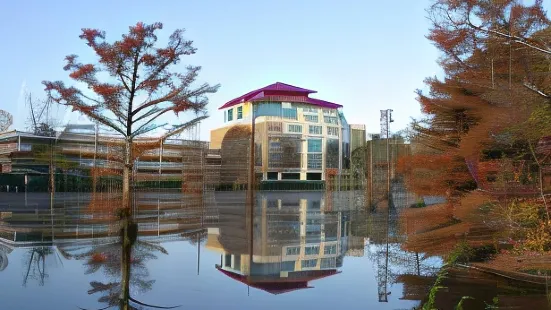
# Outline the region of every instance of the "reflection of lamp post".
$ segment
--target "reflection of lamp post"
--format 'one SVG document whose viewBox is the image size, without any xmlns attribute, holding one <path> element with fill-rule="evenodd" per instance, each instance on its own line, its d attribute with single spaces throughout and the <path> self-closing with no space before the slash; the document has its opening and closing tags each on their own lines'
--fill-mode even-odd
<svg viewBox="0 0 551 310">
<path fill-rule="evenodd" d="M 255 159 L 255 119 L 256 117 L 254 111 L 254 107 L 251 102 L 251 131 L 250 146 L 249 163 L 248 186 L 248 195 L 249 203 L 251 206 L 251 211 L 252 209 L 253 201 L 254 197 L 253 188 L 254 179 Z"/>
</svg>

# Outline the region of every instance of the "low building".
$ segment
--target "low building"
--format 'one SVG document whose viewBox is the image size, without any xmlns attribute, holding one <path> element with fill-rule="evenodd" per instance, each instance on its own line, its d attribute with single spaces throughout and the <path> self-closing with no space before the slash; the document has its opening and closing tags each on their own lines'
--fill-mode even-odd
<svg viewBox="0 0 551 310">
<path fill-rule="evenodd" d="M 356 150 L 366 146 L 367 139 L 366 132 L 366 126 L 363 124 L 350 124 L 350 136 L 351 134 L 350 143 L 350 149 L 352 155 Z"/>
<path fill-rule="evenodd" d="M 242 184 L 247 181 L 249 150 L 252 123 L 255 119 L 255 171 L 259 180 L 266 182 L 305 181 L 324 182 L 330 174 L 337 174 L 341 171 L 349 168 L 350 156 L 350 129 L 342 111 L 342 105 L 310 97 L 315 91 L 278 82 L 252 91 L 229 101 L 220 107 L 224 116 L 224 125 L 211 131 L 211 149 L 221 149 L 222 163 L 221 182 Z"/>
<path fill-rule="evenodd" d="M 0 134 L 0 190 L 19 191 L 48 191 L 52 185 L 52 174 L 56 191 L 85 192 L 100 191 L 108 188 L 119 190 L 122 183 L 123 155 L 124 140 L 120 137 L 97 133 L 93 125 L 70 125 L 52 137 L 35 135 L 27 132 L 11 131 Z M 203 141 L 174 139 L 140 138 L 135 140 L 134 178 L 137 186 L 171 188 L 177 188 L 183 191 L 194 191 L 194 189 L 203 189 L 203 183 L 214 183 L 203 177 L 210 174 L 207 170 L 208 143 Z"/>
</svg>

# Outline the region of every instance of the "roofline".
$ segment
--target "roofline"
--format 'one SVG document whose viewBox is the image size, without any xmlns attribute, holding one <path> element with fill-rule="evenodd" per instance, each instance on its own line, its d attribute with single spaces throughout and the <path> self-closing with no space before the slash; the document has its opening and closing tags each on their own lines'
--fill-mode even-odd
<svg viewBox="0 0 551 310">
<path fill-rule="evenodd" d="M 275 82 L 275 83 L 253 90 L 246 93 L 230 100 L 217 109 L 221 110 L 243 102 L 248 102 L 252 98 L 247 98 L 254 94 L 258 95 L 260 93 L 264 91 L 274 91 L 289 92 L 293 92 L 304 93 L 308 98 L 308 94 L 317 93 L 317 91 L 304 88 L 280 82 Z M 285 86 L 287 87 L 295 89 L 293 90 L 271 89 L 269 88 L 275 86 L 276 88 L 281 85 Z"/>
</svg>

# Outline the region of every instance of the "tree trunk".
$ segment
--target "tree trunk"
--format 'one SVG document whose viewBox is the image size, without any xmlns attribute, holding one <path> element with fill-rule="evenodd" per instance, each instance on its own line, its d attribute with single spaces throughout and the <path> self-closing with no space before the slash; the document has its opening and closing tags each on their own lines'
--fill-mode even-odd
<svg viewBox="0 0 551 310">
<path fill-rule="evenodd" d="M 131 210 L 132 205 L 133 191 L 133 186 L 132 188 L 133 180 L 133 170 L 132 145 L 132 140 L 127 139 L 125 143 L 124 152 L 124 159 L 122 187 L 122 208 L 127 208 L 125 209 Z"/>
<path fill-rule="evenodd" d="M 134 223 L 131 221 L 129 216 L 125 214 L 122 219 L 121 228 L 121 242 L 122 246 L 121 261 L 121 286 L 120 305 L 120 309 L 129 309 L 130 289 L 131 261 L 131 257 L 133 241 L 133 235 Z"/>
</svg>

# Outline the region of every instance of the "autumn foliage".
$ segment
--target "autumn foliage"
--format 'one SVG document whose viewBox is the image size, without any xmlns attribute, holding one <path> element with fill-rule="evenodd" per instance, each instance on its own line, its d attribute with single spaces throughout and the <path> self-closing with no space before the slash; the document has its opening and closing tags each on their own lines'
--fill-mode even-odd
<svg viewBox="0 0 551 310">
<path fill-rule="evenodd" d="M 80 37 L 94 52 L 98 60 L 90 63 L 81 63 L 76 54 L 66 56 L 64 70 L 68 71 L 71 79 L 85 87 L 67 86 L 61 81 L 44 81 L 45 89 L 50 99 L 85 115 L 90 119 L 116 132 L 121 139 L 112 141 L 121 144 L 120 160 L 122 164 L 123 186 L 123 206 L 129 208 L 131 200 L 131 185 L 134 161 L 141 153 L 156 146 L 169 137 L 178 134 L 206 117 L 207 94 L 216 92 L 219 85 L 212 86 L 207 83 L 195 86 L 201 66 L 187 66 L 176 71 L 170 70 L 178 65 L 184 56 L 196 53 L 191 41 L 184 38 L 184 29 L 178 29 L 171 34 L 165 47 L 157 47 L 157 32 L 164 27 L 161 23 L 146 24 L 139 22 L 118 40 L 113 42 L 106 41 L 106 32 L 96 29 L 83 28 Z M 159 123 L 160 117 L 170 112 L 177 115 L 188 110 L 196 113 L 196 117 L 191 121 L 169 126 L 165 123 Z M 163 132 L 154 142 L 135 138 L 162 128 Z"/>
<path fill-rule="evenodd" d="M 156 32 L 163 27 L 161 23 L 146 24 L 139 22 L 134 26 L 119 40 L 112 43 L 107 42 L 105 31 L 84 28 L 80 36 L 94 51 L 98 58 L 97 63 L 82 63 L 78 61 L 78 56 L 73 54 L 66 57 L 66 64 L 63 69 L 69 72 L 70 78 L 87 86 L 87 91 L 73 86 L 67 86 L 61 81 L 44 81 L 45 89 L 51 99 L 61 104 L 69 106 L 96 121 L 114 130 L 127 139 L 131 139 L 165 125 L 157 125 L 154 121 L 167 112 L 179 113 L 191 110 L 198 112 L 204 110 L 208 101 L 207 94 L 214 92 L 219 88 L 205 83 L 197 87 L 192 86 L 200 70 L 199 66 L 187 66 L 185 74 L 168 70 L 173 66 L 179 64 L 183 56 L 194 54 L 197 50 L 192 46 L 192 42 L 183 38 L 184 29 L 180 29 L 173 32 L 166 47 L 155 47 L 157 40 Z M 105 72 L 110 78 L 102 79 L 98 76 Z M 173 127 L 168 131 L 180 130 L 181 124 Z"/>
<path fill-rule="evenodd" d="M 439 63 L 445 73 L 443 77 L 431 77 L 424 80 L 430 92 L 417 91 L 419 103 L 426 117 L 413 123 L 413 142 L 431 150 L 431 156 L 421 152 L 402 160 L 400 168 L 408 174 L 409 185 L 424 193 L 431 192 L 444 192 L 446 188 L 461 188 L 465 182 L 469 183 L 469 171 L 473 180 L 477 178 L 473 173 L 479 162 L 486 160 L 485 151 L 515 145 L 516 141 L 527 137 L 517 133 L 530 131 L 535 128 L 524 128 L 512 133 L 511 125 L 526 124 L 536 107 L 549 104 L 551 97 L 549 78 L 551 65 L 549 43 L 550 23 L 539 0 L 532 5 L 524 5 L 512 0 L 499 1 L 471 0 L 436 0 L 427 11 L 432 27 L 427 37 L 442 53 Z M 539 139 L 542 135 L 531 138 Z"/>
<path fill-rule="evenodd" d="M 420 154 L 416 155 L 403 157 L 398 160 L 397 170 L 405 175 L 407 184 L 412 191 L 421 195 L 450 195 L 453 191 L 464 187 L 468 187 L 472 182 L 472 178 L 462 158 L 446 154 Z"/>
</svg>

